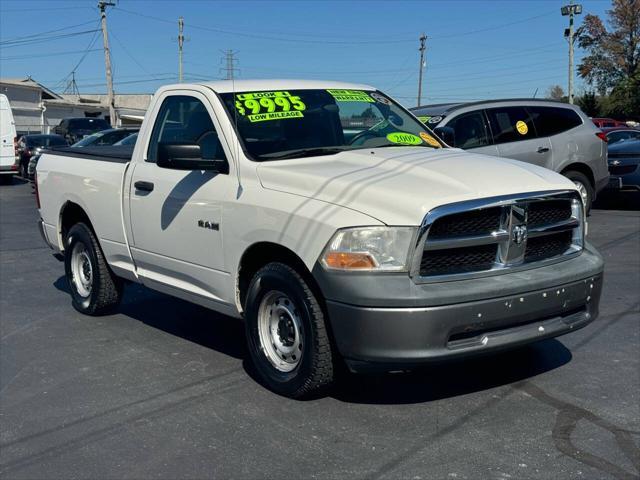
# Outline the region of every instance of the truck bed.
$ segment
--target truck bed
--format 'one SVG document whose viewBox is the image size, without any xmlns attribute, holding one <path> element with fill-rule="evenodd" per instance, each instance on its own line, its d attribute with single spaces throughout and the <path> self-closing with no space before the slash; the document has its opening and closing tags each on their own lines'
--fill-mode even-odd
<svg viewBox="0 0 640 480">
<path fill-rule="evenodd" d="M 126 165 L 131 159 L 133 150 L 132 146 L 120 146 L 116 147 L 82 147 L 78 148 L 64 147 L 45 151 L 38 162 L 37 173 L 40 194 L 41 214 L 47 236 L 60 247 L 60 210 L 70 204 L 77 204 L 88 214 L 108 261 L 116 266 L 124 262 L 129 267 L 121 214 L 122 206 L 122 186 Z"/>
<path fill-rule="evenodd" d="M 110 146 L 66 147 L 55 147 L 44 152 L 68 157 L 83 158 L 121 163 L 126 163 L 132 160 L 134 145 L 121 145 L 119 146 Z"/>
</svg>

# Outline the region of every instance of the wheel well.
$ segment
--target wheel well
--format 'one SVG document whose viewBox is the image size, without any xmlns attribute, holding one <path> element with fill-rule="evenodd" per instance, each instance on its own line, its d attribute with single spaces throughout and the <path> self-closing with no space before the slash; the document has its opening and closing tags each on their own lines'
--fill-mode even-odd
<svg viewBox="0 0 640 480">
<path fill-rule="evenodd" d="M 64 240 L 66 237 L 67 233 L 72 226 L 80 222 L 85 223 L 89 228 L 93 229 L 92 225 L 86 212 L 78 204 L 68 201 L 62 208 L 60 216 L 60 224 L 61 228 L 60 232 L 62 241 L 61 243 L 64 247 Z"/>
<path fill-rule="evenodd" d="M 246 298 L 251 280 L 257 271 L 265 265 L 271 262 L 280 262 L 285 264 L 296 270 L 304 279 L 319 299 L 323 299 L 320 290 L 314 278 L 302 260 L 291 250 L 281 245 L 269 242 L 260 242 L 249 247 L 244 253 L 240 262 L 237 281 L 237 301 L 239 309 L 243 312 Z"/>
<path fill-rule="evenodd" d="M 581 173 L 585 175 L 589 181 L 593 189 L 595 189 L 595 180 L 594 175 L 590 167 L 584 164 L 580 163 L 574 163 L 567 166 L 563 169 L 561 173 L 565 176 L 568 171 L 576 171 Z"/>
</svg>

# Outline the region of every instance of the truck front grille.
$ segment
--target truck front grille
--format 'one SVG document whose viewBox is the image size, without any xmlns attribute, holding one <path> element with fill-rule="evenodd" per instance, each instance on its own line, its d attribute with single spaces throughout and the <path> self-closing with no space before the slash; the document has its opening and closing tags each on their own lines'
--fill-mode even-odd
<svg viewBox="0 0 640 480">
<path fill-rule="evenodd" d="M 537 194 L 495 198 L 449 205 L 437 208 L 430 212 L 425 219 L 414 258 L 412 275 L 417 282 L 422 282 L 455 279 L 484 272 L 490 274 L 510 271 L 515 268 L 532 267 L 551 260 L 556 261 L 580 252 L 582 248 L 582 203 L 575 192 L 562 192 L 553 194 Z"/>
</svg>

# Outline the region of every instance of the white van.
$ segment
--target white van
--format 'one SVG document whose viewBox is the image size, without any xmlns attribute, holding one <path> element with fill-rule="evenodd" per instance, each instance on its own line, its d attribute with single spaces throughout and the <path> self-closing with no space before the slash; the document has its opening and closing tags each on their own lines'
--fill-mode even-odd
<svg viewBox="0 0 640 480">
<path fill-rule="evenodd" d="M 0 183 L 11 179 L 13 175 L 17 173 L 15 162 L 15 146 L 16 132 L 14 119 L 8 98 L 4 94 L 0 94 Z"/>
</svg>

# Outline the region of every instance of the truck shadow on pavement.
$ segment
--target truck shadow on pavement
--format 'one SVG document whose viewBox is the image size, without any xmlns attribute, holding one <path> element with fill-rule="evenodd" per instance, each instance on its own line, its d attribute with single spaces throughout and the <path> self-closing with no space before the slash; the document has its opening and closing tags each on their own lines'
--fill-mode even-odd
<svg viewBox="0 0 640 480">
<path fill-rule="evenodd" d="M 548 339 L 516 350 L 425 366 L 409 372 L 387 374 L 351 374 L 344 370 L 339 372 L 336 384 L 328 394 L 332 397 L 342 402 L 364 404 L 401 404 L 424 403 L 490 389 L 522 381 L 560 367 L 572 360 L 571 352 L 557 339 Z M 247 375 L 259 383 L 246 348 L 243 322 L 176 298 L 150 290 L 140 285 L 127 285 L 122 303 L 114 314 L 120 314 L 172 335 L 243 361 L 242 365 Z M 59 290 L 69 293 L 66 279 L 63 275 L 53 285 Z"/>
</svg>

